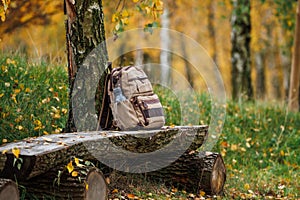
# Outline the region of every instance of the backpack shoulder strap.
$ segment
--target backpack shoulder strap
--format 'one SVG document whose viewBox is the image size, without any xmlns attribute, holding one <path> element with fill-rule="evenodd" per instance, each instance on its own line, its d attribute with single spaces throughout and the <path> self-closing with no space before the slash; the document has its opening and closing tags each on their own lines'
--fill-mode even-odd
<svg viewBox="0 0 300 200">
<path fill-rule="evenodd" d="M 100 128 L 104 130 L 110 129 L 112 126 L 112 112 L 110 106 L 110 99 L 108 93 L 108 82 L 110 78 L 112 70 L 112 63 L 110 62 L 108 62 L 108 68 L 106 69 L 105 82 L 103 90 L 103 95 L 100 113 L 99 116 L 97 127 L 97 130 L 100 130 Z"/>
</svg>

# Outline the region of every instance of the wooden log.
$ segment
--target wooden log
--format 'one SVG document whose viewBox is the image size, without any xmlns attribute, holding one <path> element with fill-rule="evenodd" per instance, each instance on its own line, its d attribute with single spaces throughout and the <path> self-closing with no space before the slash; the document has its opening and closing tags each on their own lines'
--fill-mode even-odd
<svg viewBox="0 0 300 200">
<path fill-rule="evenodd" d="M 160 170 L 148 173 L 147 176 L 155 180 L 163 181 L 167 184 L 181 188 L 191 192 L 196 192 L 203 191 L 209 195 L 219 195 L 223 193 L 223 189 L 226 179 L 226 169 L 222 158 L 220 154 L 211 152 L 203 152 L 199 153 L 193 152 L 195 153 L 185 154 L 183 155 L 177 160 L 169 166 Z"/>
<path fill-rule="evenodd" d="M 121 170 L 127 169 L 131 172 L 137 172 L 141 169 L 140 165 L 147 167 L 147 157 L 137 160 L 134 153 L 142 153 L 158 151 L 169 144 L 175 145 L 178 149 L 187 147 L 190 152 L 197 149 L 206 141 L 208 128 L 207 126 L 186 126 L 182 127 L 165 128 L 160 130 L 142 131 L 131 131 L 123 132 L 113 131 L 81 132 L 75 133 L 59 134 L 27 139 L 0 147 L 0 152 L 8 151 L 4 154 L 0 154 L 0 177 L 8 178 L 12 179 L 16 177 L 18 181 L 27 180 L 44 173 L 68 161 L 73 156 L 90 160 L 100 159 L 100 161 L 108 161 L 104 163 L 113 165 L 121 160 L 126 158 L 125 164 L 123 169 L 117 168 Z M 18 166 L 14 163 L 15 157 L 10 150 L 17 147 L 20 151 L 19 157 L 22 159 L 22 164 Z M 174 149 L 170 149 L 167 151 L 162 152 L 160 159 L 164 157 L 171 160 L 177 158 L 170 158 L 169 154 L 173 153 Z M 114 149 L 117 147 L 125 149 L 125 153 Z M 190 139 L 191 145 L 186 147 L 183 145 Z M 138 161 L 135 166 L 131 166 L 131 163 Z M 152 164 L 155 165 L 157 161 L 153 160 Z"/>
<path fill-rule="evenodd" d="M 17 185 L 12 180 L 8 179 L 0 179 L 0 199 L 3 200 L 19 200 L 19 191 Z"/>
<path fill-rule="evenodd" d="M 106 182 L 104 177 L 102 173 L 98 168 L 94 167 L 90 167 L 84 166 L 79 168 L 79 167 L 74 166 L 74 172 L 69 173 L 65 166 L 60 166 L 45 173 L 41 175 L 35 177 L 29 180 L 21 182 L 22 185 L 26 187 L 26 191 L 31 195 L 36 198 L 43 199 L 52 198 L 66 200 L 64 199 L 83 200 L 96 200 L 94 199 L 104 200 L 108 199 L 108 190 Z"/>
</svg>

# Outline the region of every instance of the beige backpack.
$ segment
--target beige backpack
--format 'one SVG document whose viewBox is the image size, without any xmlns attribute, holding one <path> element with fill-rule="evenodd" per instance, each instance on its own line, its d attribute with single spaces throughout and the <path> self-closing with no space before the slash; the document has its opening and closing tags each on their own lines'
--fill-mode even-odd
<svg viewBox="0 0 300 200">
<path fill-rule="evenodd" d="M 158 97 L 153 91 L 152 85 L 144 71 L 138 66 L 127 66 L 125 67 L 120 67 L 112 69 L 109 78 L 107 85 L 107 91 L 109 98 L 109 102 L 113 117 L 113 125 L 123 130 L 155 129 L 161 128 L 164 124 L 165 120 L 162 106 Z"/>
</svg>

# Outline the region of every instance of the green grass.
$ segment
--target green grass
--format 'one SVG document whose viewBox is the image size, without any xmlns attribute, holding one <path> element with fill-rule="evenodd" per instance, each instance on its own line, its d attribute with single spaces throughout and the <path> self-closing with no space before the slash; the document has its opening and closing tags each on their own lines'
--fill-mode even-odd
<svg viewBox="0 0 300 200">
<path fill-rule="evenodd" d="M 227 168 L 227 181 L 225 187 L 225 199 L 237 198 L 265 199 L 268 195 L 274 197 L 292 199 L 300 198 L 300 113 L 287 113 L 285 107 L 262 102 L 243 102 L 237 103 L 229 100 L 226 105 L 226 117 L 222 134 L 213 150 L 222 154 Z M 66 123 L 68 106 L 67 73 L 64 67 L 52 66 L 43 63 L 38 65 L 28 64 L 24 58 L 1 56 L 0 61 L 0 143 L 9 142 L 27 137 L 59 133 Z M 187 199 L 200 194 L 191 194 L 171 188 L 159 186 L 150 186 L 144 187 L 138 184 L 131 188 L 119 191 L 111 195 L 119 199 L 129 193 L 144 199 Z M 155 86 L 156 91 L 160 97 L 165 109 L 167 120 L 167 125 L 177 125 L 181 123 L 181 116 L 180 104 L 175 94 L 167 90 Z M 199 124 L 208 124 L 210 120 L 211 102 L 208 94 L 198 94 L 191 98 L 189 103 L 200 109 L 192 109 L 187 111 L 199 116 Z M 188 123 L 184 118 L 182 123 Z M 183 105 L 183 109 L 189 109 Z"/>
<path fill-rule="evenodd" d="M 0 97 L 0 109 L 1 113 L 0 120 L 0 143 L 5 142 L 9 142 L 27 137 L 38 136 L 45 134 L 58 133 L 64 127 L 67 115 L 68 102 L 67 85 L 67 75 L 65 69 L 62 67 L 56 67 L 50 66 L 44 63 L 37 65 L 31 64 L 29 65 L 26 60 L 18 57 L 12 58 L 2 56 L 0 59 Z"/>
</svg>

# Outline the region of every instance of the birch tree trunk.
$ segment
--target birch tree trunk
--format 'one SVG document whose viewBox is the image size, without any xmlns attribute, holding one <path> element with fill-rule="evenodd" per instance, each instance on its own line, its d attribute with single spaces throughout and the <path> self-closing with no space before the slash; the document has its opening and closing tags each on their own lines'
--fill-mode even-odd
<svg viewBox="0 0 300 200">
<path fill-rule="evenodd" d="M 161 16 L 161 23 L 162 27 L 160 35 L 161 39 L 161 48 L 164 49 L 170 49 L 170 37 L 168 32 L 169 24 L 169 11 L 167 5 L 165 5 L 163 14 Z M 160 55 L 161 73 L 161 83 L 163 84 L 167 84 L 170 79 L 170 54 L 168 51 L 162 50 L 161 51 Z"/>
<path fill-rule="evenodd" d="M 296 25 L 295 39 L 294 44 L 294 48 L 292 62 L 291 75 L 290 84 L 289 97 L 289 101 L 288 106 L 290 111 L 298 112 L 299 110 L 299 88 L 300 68 L 300 2 L 298 1 Z"/>
<path fill-rule="evenodd" d="M 231 20 L 231 24 L 232 28 L 231 35 L 232 50 L 231 52 L 232 60 L 231 58 L 232 66 L 232 89 L 233 87 L 232 95 L 233 99 L 238 99 L 242 97 L 249 99 L 253 99 L 253 89 L 251 83 L 251 64 L 250 47 L 251 35 L 250 37 L 251 29 L 251 24 L 250 11 L 251 7 L 250 4 L 250 0 L 237 0 L 233 2 L 233 11 Z"/>
<path fill-rule="evenodd" d="M 80 93 L 76 94 L 78 99 L 82 99 L 82 103 L 88 101 L 92 102 L 96 100 L 96 108 L 98 111 L 101 106 L 102 93 L 101 85 L 104 85 L 104 78 L 100 80 L 94 80 L 93 74 L 98 72 L 94 70 L 102 71 L 98 69 L 105 69 L 108 58 L 105 43 L 104 18 L 102 8 L 102 0 L 91 0 L 87 1 L 83 0 L 65 0 L 65 14 L 67 15 L 66 24 L 67 57 L 68 61 L 69 89 L 69 114 L 67 123 L 64 132 L 73 132 L 77 131 L 74 120 L 74 111 L 71 107 L 79 106 L 78 110 L 83 113 L 86 113 L 86 118 L 93 120 L 97 120 L 97 117 L 91 112 L 87 110 L 86 106 L 82 105 L 74 105 L 72 99 L 75 79 L 79 68 L 83 66 L 83 63 L 88 55 L 100 44 L 102 44 L 101 50 L 95 56 L 96 59 L 88 64 L 86 72 L 86 79 L 81 81 L 86 83 L 91 82 L 99 82 L 98 92 L 96 94 L 96 88 L 83 88 L 84 91 L 89 91 L 97 96 L 93 95 Z M 91 129 L 96 129 L 96 127 L 91 127 Z M 87 95 L 91 98 L 86 99 Z M 92 66 L 93 70 L 88 68 Z"/>
</svg>

